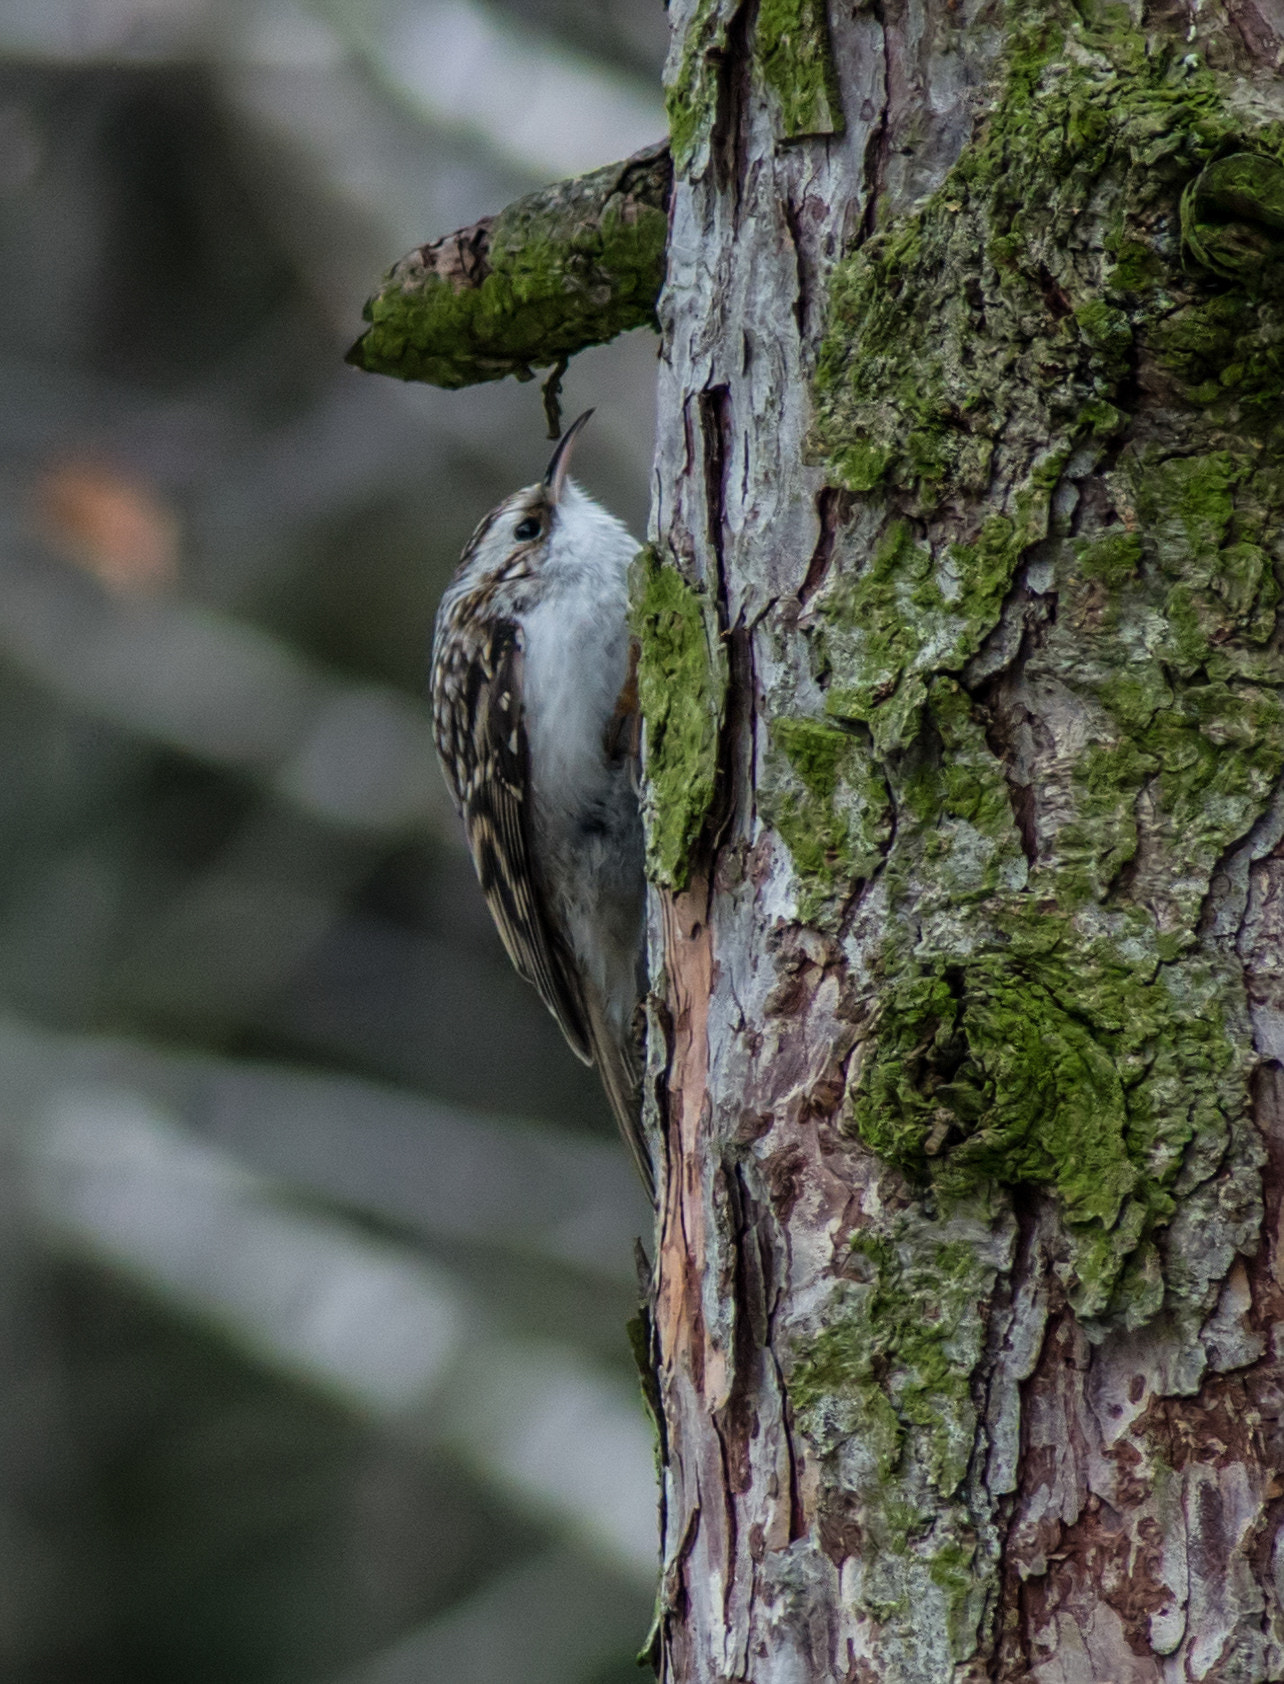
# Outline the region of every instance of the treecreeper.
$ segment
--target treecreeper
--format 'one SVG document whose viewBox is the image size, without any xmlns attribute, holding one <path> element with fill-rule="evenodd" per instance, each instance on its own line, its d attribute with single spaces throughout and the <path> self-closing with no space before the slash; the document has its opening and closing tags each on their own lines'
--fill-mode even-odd
<svg viewBox="0 0 1284 1684">
<path fill-rule="evenodd" d="M 504 498 L 477 526 L 440 604 L 436 622 L 431 681 L 435 738 L 484 896 L 517 972 L 535 987 L 579 1058 L 596 1066 L 624 1139 L 652 1198 L 655 1182 L 640 1126 L 640 1045 L 636 1024 L 644 908 L 643 835 L 637 788 L 638 715 L 635 662 L 628 625 L 628 569 L 640 546 L 627 529 L 567 476 L 573 444 L 593 411 L 587 411 L 563 433 L 543 479 Z"/>
</svg>

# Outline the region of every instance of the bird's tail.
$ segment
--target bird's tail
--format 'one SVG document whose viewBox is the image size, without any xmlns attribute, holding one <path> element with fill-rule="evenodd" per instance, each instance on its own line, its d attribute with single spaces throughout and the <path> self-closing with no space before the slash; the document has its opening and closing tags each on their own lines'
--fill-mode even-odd
<svg viewBox="0 0 1284 1684">
<path fill-rule="evenodd" d="M 591 1053 L 621 1134 L 651 1200 L 655 1201 L 655 1179 L 641 1124 L 641 1055 L 630 1025 L 619 1031 L 595 999 L 587 1004 L 586 1016 Z"/>
</svg>

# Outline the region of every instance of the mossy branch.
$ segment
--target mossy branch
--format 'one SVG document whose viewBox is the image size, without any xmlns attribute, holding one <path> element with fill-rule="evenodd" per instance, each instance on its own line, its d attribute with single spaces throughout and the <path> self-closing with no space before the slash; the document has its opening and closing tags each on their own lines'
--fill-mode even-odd
<svg viewBox="0 0 1284 1684">
<path fill-rule="evenodd" d="M 667 144 L 661 142 L 624 160 L 577 178 L 559 182 L 520 199 L 496 215 L 412 251 L 390 270 L 362 313 L 369 325 L 346 358 L 361 369 L 455 389 L 512 375 L 519 379 L 631 328 L 655 324 L 655 303 L 663 280 L 672 167 Z"/>
</svg>

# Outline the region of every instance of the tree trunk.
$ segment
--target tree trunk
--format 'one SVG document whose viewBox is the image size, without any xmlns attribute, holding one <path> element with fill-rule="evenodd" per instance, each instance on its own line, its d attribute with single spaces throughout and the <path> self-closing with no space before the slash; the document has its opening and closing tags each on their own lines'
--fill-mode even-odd
<svg viewBox="0 0 1284 1684">
<path fill-rule="evenodd" d="M 1284 1322 L 1278 1227 L 1284 1172 L 1284 644 L 1277 618 L 1284 506 L 1284 91 L 1277 73 L 1284 23 L 1277 0 L 1039 5 L 913 0 L 671 0 L 672 197 L 652 547 L 637 584 L 653 881 L 649 1115 L 664 1168 L 653 1320 L 663 1414 L 662 1677 L 675 1682 L 1253 1680 L 1284 1678 L 1277 1323 Z"/>
</svg>

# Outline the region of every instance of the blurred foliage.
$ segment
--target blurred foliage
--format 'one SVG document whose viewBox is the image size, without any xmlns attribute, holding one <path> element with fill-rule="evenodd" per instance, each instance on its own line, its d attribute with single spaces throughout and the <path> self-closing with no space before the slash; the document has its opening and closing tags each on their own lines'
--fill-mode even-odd
<svg viewBox="0 0 1284 1684">
<path fill-rule="evenodd" d="M 629 1676 L 651 1609 L 651 1452 L 622 1328 L 633 1298 L 632 1240 L 648 1219 L 595 1084 L 509 966 L 489 925 L 432 760 L 422 695 L 434 602 L 472 525 L 493 502 L 543 469 L 539 391 L 512 384 L 451 395 L 357 375 L 340 361 L 378 274 L 408 247 L 498 208 L 620 121 L 619 156 L 659 134 L 663 11 L 624 0 L 291 4 L 286 0 L 14 0 L 0 23 L 0 983 L 0 1327 L 10 1388 L 0 1436 L 0 1675 L 30 1684 L 499 1684 L 606 1684 Z M 585 482 L 641 531 L 650 459 L 655 342 L 643 333 L 577 359 L 566 402 L 600 409 L 577 463 Z M 449 103 L 405 43 L 429 27 L 483 87 L 528 60 L 532 84 L 573 74 L 588 91 L 527 145 L 505 124 Z"/>
</svg>

